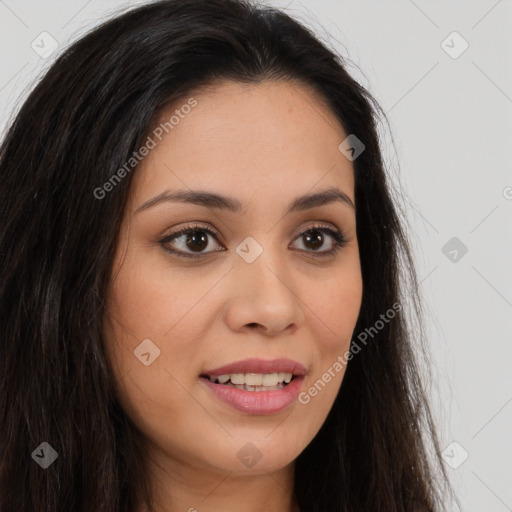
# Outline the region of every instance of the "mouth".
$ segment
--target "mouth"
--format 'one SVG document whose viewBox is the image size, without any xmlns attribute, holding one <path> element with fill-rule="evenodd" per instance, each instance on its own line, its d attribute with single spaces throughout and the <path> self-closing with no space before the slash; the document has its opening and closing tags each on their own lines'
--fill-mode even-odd
<svg viewBox="0 0 512 512">
<path fill-rule="evenodd" d="M 213 383 L 236 388 L 241 390 L 257 392 L 278 390 L 282 389 L 288 385 L 298 376 L 288 372 L 268 373 L 270 374 L 252 373 L 246 373 L 224 374 L 215 376 L 204 374 L 200 375 L 201 378 L 207 379 Z"/>
<path fill-rule="evenodd" d="M 200 380 L 211 395 L 209 395 L 234 408 L 241 412 L 249 414 L 275 414 L 291 406 L 302 389 L 307 371 L 306 367 L 298 362 L 287 359 L 266 360 L 256 359 L 246 359 L 211 370 L 207 370 L 200 374 Z"/>
<path fill-rule="evenodd" d="M 200 377 L 208 380 L 213 383 L 237 388 L 241 390 L 250 391 L 269 391 L 282 389 L 291 383 L 295 378 L 304 376 L 307 371 L 306 367 L 296 361 L 284 358 L 272 360 L 265 360 L 256 358 L 252 358 L 228 364 L 218 368 L 204 371 Z"/>
</svg>

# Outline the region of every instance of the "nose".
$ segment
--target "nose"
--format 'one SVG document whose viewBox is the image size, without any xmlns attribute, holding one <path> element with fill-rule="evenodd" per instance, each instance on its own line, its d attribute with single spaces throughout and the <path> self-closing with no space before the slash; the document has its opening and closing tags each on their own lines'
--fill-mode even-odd
<svg viewBox="0 0 512 512">
<path fill-rule="evenodd" d="M 291 273 L 285 269 L 285 262 L 267 257 L 264 252 L 257 260 L 249 264 L 242 260 L 237 262 L 231 272 L 229 291 L 230 295 L 227 305 L 225 319 L 231 330 L 238 332 L 257 329 L 268 336 L 276 336 L 286 332 L 290 334 L 296 331 L 302 323 L 304 318 L 303 308 L 304 304 L 296 291 L 297 285 L 291 277 Z"/>
</svg>

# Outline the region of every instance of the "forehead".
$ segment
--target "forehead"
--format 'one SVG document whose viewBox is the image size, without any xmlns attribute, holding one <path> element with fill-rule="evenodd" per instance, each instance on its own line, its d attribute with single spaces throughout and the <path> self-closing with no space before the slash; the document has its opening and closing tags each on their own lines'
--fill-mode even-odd
<svg viewBox="0 0 512 512">
<path fill-rule="evenodd" d="M 255 84 L 244 84 L 236 82 L 226 82 L 198 90 L 174 102 L 162 112 L 150 136 L 160 127 L 161 141 L 153 135 L 156 145 L 138 167 L 134 181 L 134 192 L 142 201 L 165 190 L 206 188 L 223 193 L 228 189 L 242 200 L 257 192 L 275 193 L 277 200 L 282 192 L 289 190 L 292 196 L 302 194 L 317 187 L 338 186 L 354 201 L 352 163 L 337 149 L 346 136 L 342 126 L 320 96 L 311 88 L 295 82 L 266 81 Z M 192 103 L 194 108 L 184 107 Z"/>
</svg>

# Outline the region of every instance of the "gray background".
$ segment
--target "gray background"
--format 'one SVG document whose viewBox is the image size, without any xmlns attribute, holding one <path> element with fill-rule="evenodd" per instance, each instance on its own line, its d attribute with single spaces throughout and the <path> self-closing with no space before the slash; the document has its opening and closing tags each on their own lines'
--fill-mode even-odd
<svg viewBox="0 0 512 512">
<path fill-rule="evenodd" d="M 509 152 L 512 140 L 512 0 L 449 1 L 403 0 L 390 1 L 316 0 L 274 1 L 266 2 L 283 8 L 315 30 L 322 39 L 351 61 L 349 72 L 373 93 L 388 116 L 395 146 L 391 141 L 388 128 L 382 128 L 383 148 L 393 181 L 399 175 L 422 289 L 428 308 L 426 321 L 436 383 L 432 395 L 448 469 L 464 511 L 493 512 L 512 511 L 512 344 L 512 242 L 512 174 Z M 36 80 L 65 46 L 110 14 L 143 2 L 67 0 L 40 1 L 0 0 L 0 84 L 1 132 Z M 58 42 L 59 48 L 45 60 L 30 45 L 45 30 Z M 464 39 L 469 46 L 462 54 Z M 462 255 L 461 243 L 468 248 Z"/>
</svg>

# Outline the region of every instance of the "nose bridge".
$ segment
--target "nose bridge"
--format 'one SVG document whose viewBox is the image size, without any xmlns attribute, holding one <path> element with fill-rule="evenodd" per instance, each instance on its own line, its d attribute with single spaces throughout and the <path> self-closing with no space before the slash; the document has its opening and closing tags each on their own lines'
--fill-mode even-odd
<svg viewBox="0 0 512 512">
<path fill-rule="evenodd" d="M 235 318 L 239 328 L 249 324 L 259 324 L 269 331 L 276 332 L 285 328 L 292 324 L 298 324 L 301 318 L 301 303 L 294 289 L 292 274 L 289 270 L 288 263 L 281 246 L 274 242 L 272 235 L 266 234 L 246 237 L 237 247 L 236 251 L 238 256 L 233 270 L 234 290 L 231 319 Z"/>
<path fill-rule="evenodd" d="M 240 259 L 236 262 L 237 270 L 244 275 L 244 280 L 246 273 L 250 282 L 254 284 L 257 292 L 263 287 L 271 288 L 273 293 L 281 294 L 283 285 L 287 289 L 286 281 L 291 279 L 290 274 L 287 268 L 286 256 L 279 242 L 275 241 L 273 235 L 269 233 L 259 233 L 254 236 L 248 236 L 237 246 L 236 251 Z M 286 293 L 291 293 L 289 289 Z"/>
<path fill-rule="evenodd" d="M 289 295 L 292 294 L 289 274 L 284 268 L 285 265 L 281 262 L 277 263 L 279 256 L 270 256 L 270 251 L 265 251 L 257 260 L 250 264 L 239 262 L 240 272 L 243 276 L 242 278 L 251 289 L 254 296 L 267 295 L 271 295 L 270 299 L 275 300 L 279 298 L 285 301 L 290 299 Z"/>
</svg>

